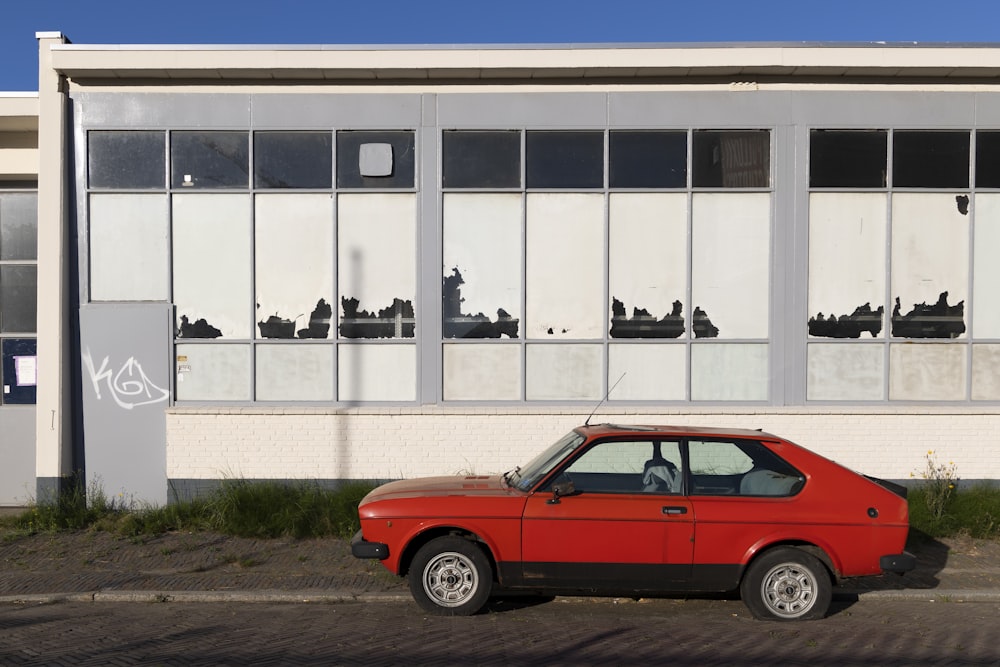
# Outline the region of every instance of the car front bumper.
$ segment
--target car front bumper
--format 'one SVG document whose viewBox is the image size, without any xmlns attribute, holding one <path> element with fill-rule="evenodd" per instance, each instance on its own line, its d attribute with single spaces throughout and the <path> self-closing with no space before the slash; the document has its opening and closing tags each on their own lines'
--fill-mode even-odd
<svg viewBox="0 0 1000 667">
<path fill-rule="evenodd" d="M 358 531 L 352 539 L 351 544 L 352 553 L 355 557 L 365 559 L 377 559 L 382 560 L 386 559 L 389 555 L 388 545 L 376 542 L 370 542 L 364 539 L 362 531 Z"/>
<path fill-rule="evenodd" d="M 880 557 L 880 566 L 883 571 L 901 574 L 911 571 L 916 568 L 916 557 L 906 551 L 900 554 L 888 555 Z"/>
</svg>

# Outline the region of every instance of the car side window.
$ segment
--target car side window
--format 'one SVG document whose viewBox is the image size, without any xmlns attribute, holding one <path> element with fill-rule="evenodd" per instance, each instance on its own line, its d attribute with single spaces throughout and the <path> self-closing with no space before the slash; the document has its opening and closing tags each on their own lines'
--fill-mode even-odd
<svg viewBox="0 0 1000 667">
<path fill-rule="evenodd" d="M 718 441 L 714 440 L 697 441 L 692 439 L 688 444 L 692 495 L 733 495 L 779 497 L 796 495 L 804 483 L 803 475 L 761 443 L 750 440 Z"/>
<path fill-rule="evenodd" d="M 600 442 L 590 447 L 578 457 L 558 476 L 557 481 L 572 481 L 576 492 L 633 494 L 638 493 L 653 493 L 672 494 L 681 492 L 681 458 L 679 442 L 644 440 L 640 441 L 610 441 Z"/>
</svg>

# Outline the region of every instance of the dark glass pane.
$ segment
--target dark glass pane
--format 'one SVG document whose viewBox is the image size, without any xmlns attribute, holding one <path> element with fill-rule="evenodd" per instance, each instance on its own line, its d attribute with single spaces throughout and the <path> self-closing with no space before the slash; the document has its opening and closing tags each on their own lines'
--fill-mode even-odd
<svg viewBox="0 0 1000 667">
<path fill-rule="evenodd" d="M 521 133 L 516 131 L 447 131 L 442 134 L 442 186 L 448 188 L 518 188 L 521 183 Z"/>
<path fill-rule="evenodd" d="M 88 135 L 88 163 L 90 188 L 151 189 L 164 187 L 165 161 L 165 133 L 160 131 L 90 131 Z"/>
<path fill-rule="evenodd" d="M 976 132 L 976 187 L 1000 188 L 1000 132 L 992 131 L 988 132 Z"/>
<path fill-rule="evenodd" d="M 526 179 L 528 188 L 599 188 L 604 186 L 604 140 L 602 132 L 590 131 L 573 132 L 569 131 L 550 132 L 546 131 L 528 131 L 526 137 Z"/>
<path fill-rule="evenodd" d="M 692 155 L 693 187 L 756 188 L 768 187 L 770 182 L 770 132 L 765 130 L 752 131 L 695 131 L 693 136 Z"/>
<path fill-rule="evenodd" d="M 249 184 L 249 135 L 245 132 L 202 132 L 178 131 L 171 134 L 171 182 L 173 188 L 247 188 Z"/>
<path fill-rule="evenodd" d="M 0 193 L 0 260 L 33 260 L 37 258 L 37 193 Z"/>
<path fill-rule="evenodd" d="M 0 382 L 3 388 L 0 403 L 13 404 L 34 404 L 36 400 L 36 339 L 12 339 L 0 340 Z"/>
<path fill-rule="evenodd" d="M 934 188 L 967 188 L 969 183 L 970 134 L 965 132 L 896 131 L 893 135 L 893 187 Z"/>
<path fill-rule="evenodd" d="M 254 134 L 254 180 L 256 188 L 332 188 L 332 134 L 328 132 L 259 132 Z"/>
<path fill-rule="evenodd" d="M 810 187 L 880 188 L 887 186 L 887 132 L 883 130 L 867 131 L 813 130 L 810 134 Z"/>
<path fill-rule="evenodd" d="M 411 131 L 344 131 L 337 133 L 337 185 L 341 188 L 413 188 L 415 181 L 415 134 Z"/>
<path fill-rule="evenodd" d="M 0 332 L 36 332 L 37 306 L 37 271 L 35 266 L 6 265 L 0 267 Z"/>
<path fill-rule="evenodd" d="M 609 179 L 611 188 L 684 188 L 687 184 L 687 132 L 621 131 L 612 131 L 609 137 Z"/>
</svg>

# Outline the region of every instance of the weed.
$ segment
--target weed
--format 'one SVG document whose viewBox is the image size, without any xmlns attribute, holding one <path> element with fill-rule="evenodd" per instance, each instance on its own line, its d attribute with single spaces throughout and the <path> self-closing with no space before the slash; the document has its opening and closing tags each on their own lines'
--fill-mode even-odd
<svg viewBox="0 0 1000 667">
<path fill-rule="evenodd" d="M 923 480 L 924 498 L 927 508 L 934 519 L 940 520 L 946 511 L 948 504 L 954 493 L 958 479 L 956 466 L 952 461 L 946 464 L 936 461 L 934 450 L 929 450 L 926 455 L 924 468 L 918 474 Z"/>
</svg>

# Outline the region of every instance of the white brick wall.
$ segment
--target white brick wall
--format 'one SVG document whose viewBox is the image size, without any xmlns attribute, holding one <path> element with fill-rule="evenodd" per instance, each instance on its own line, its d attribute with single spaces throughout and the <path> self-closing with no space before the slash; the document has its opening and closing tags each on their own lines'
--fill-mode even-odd
<svg viewBox="0 0 1000 667">
<path fill-rule="evenodd" d="M 306 479 L 381 479 L 464 473 L 496 473 L 523 463 L 588 416 L 579 410 L 554 408 L 421 408 L 308 409 L 296 408 L 174 408 L 167 411 L 167 474 L 170 479 L 273 478 Z M 840 411 L 831 408 L 658 410 L 618 409 L 603 407 L 591 422 L 671 424 L 757 428 L 780 435 L 861 472 L 890 479 L 904 479 L 925 469 L 927 451 L 934 450 L 937 462 L 955 462 L 959 478 L 1000 480 L 1000 411 L 966 408 L 860 408 Z"/>
</svg>

